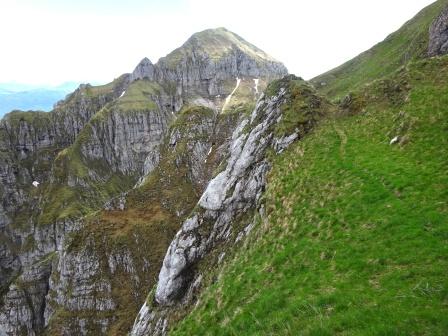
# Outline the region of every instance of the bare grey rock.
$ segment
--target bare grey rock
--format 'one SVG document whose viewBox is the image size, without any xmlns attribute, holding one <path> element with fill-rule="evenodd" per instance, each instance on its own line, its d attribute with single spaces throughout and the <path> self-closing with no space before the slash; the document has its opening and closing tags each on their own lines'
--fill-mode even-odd
<svg viewBox="0 0 448 336">
<path fill-rule="evenodd" d="M 24 112 L 16 111 L 5 116 L 0 122 L 0 146 L 2 153 L 0 163 L 0 235 L 2 239 L 0 250 L 0 284 L 5 290 L 0 308 L 0 330 L 4 330 L 13 335 L 23 331 L 32 336 L 44 327 L 44 313 L 46 297 L 49 286 L 49 278 L 52 271 L 51 261 L 55 251 L 61 248 L 63 237 L 77 226 L 74 222 L 61 222 L 46 226 L 37 225 L 36 219 L 42 207 L 41 198 L 32 195 L 32 191 L 40 189 L 42 185 L 51 183 L 53 178 L 50 167 L 59 150 L 71 144 L 91 117 L 106 104 L 116 98 L 121 87 L 126 84 L 128 78 L 124 75 L 111 90 L 97 95 L 88 94 L 90 86 L 82 86 L 57 105 L 56 109 L 50 113 Z M 18 221 L 16 214 L 22 213 L 28 215 Z M 38 187 L 33 186 L 33 181 L 41 181 Z"/>
<path fill-rule="evenodd" d="M 151 81 L 155 79 L 155 68 L 151 61 L 147 58 L 145 57 L 137 66 L 131 75 L 131 81 L 134 81 L 140 79 L 147 79 L 151 80 Z"/>
<path fill-rule="evenodd" d="M 111 199 L 107 202 L 106 202 L 104 206 L 104 210 L 110 211 L 115 210 L 119 210 L 123 211 L 125 209 L 126 201 L 126 197 L 127 193 L 123 193 L 117 197 Z"/>
<path fill-rule="evenodd" d="M 186 221 L 183 227 L 178 233 L 168 249 L 160 274 L 155 297 L 158 303 L 164 305 L 173 305 L 181 296 L 190 277 L 188 270 L 192 264 L 196 262 L 215 244 L 216 240 L 222 239 L 231 228 L 231 224 L 236 215 L 256 205 L 265 184 L 265 176 L 269 168 L 269 164 L 264 157 L 266 149 L 271 145 L 273 137 L 271 126 L 275 123 L 280 113 L 279 105 L 283 102 L 284 90 L 277 96 L 270 98 L 261 97 L 255 109 L 250 122 L 251 129 L 250 133 L 244 133 L 243 130 L 248 121 L 243 121 L 234 134 L 230 150 L 230 156 L 225 170 L 212 179 L 198 203 L 205 211 Z M 206 236 L 200 235 L 198 228 L 192 232 L 191 227 L 199 227 L 203 222 L 214 223 L 210 232 Z"/>
<path fill-rule="evenodd" d="M 157 152 L 166 130 L 167 124 L 170 119 L 169 115 L 165 112 L 157 110 L 150 110 L 136 111 L 133 113 L 120 113 L 120 110 L 116 109 L 107 114 L 106 118 L 96 122 L 92 122 L 90 126 L 91 131 L 91 135 L 88 140 L 83 143 L 81 149 L 83 155 L 87 158 L 94 160 L 105 160 L 110 167 L 115 171 L 128 175 L 135 173 L 141 174 L 146 163 L 145 171 L 151 171 L 150 164 L 147 159 L 148 155 L 152 155 Z M 154 159 L 149 162 L 154 163 Z"/>
<path fill-rule="evenodd" d="M 428 56 L 432 57 L 433 56 L 444 55 L 448 53 L 448 5 L 441 13 L 438 17 L 432 24 L 430 28 L 429 37 Z"/>
</svg>

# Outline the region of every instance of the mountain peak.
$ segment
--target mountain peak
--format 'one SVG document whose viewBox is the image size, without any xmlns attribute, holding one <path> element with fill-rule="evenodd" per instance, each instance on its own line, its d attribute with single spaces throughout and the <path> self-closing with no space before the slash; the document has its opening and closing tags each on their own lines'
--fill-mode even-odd
<svg viewBox="0 0 448 336">
<path fill-rule="evenodd" d="M 224 27 L 219 27 L 214 29 L 209 29 L 193 34 L 181 48 L 192 48 L 190 47 L 198 48 L 206 53 L 213 58 L 219 58 L 232 51 L 239 50 L 256 59 L 264 60 L 274 62 L 279 62 L 259 48 L 243 39 L 243 38 Z"/>
<path fill-rule="evenodd" d="M 195 105 L 201 105 L 209 107 L 216 111 L 223 111 L 235 102 L 252 102 L 256 100 L 261 92 L 271 80 L 281 78 L 288 74 L 287 68 L 280 62 L 276 60 L 257 47 L 251 44 L 236 34 L 223 27 L 208 29 L 194 34 L 181 46 L 154 64 L 147 57 L 143 58 L 129 77 L 130 83 L 144 79 L 156 85 L 166 90 L 166 95 L 161 99 L 163 106 L 169 106 L 169 111 L 178 111 L 184 105 L 189 102 Z M 233 95 L 234 101 L 229 104 Z M 174 96 L 168 97 L 169 93 Z"/>
<path fill-rule="evenodd" d="M 139 62 L 139 63 L 131 75 L 131 80 L 133 81 L 139 79 L 147 78 L 153 81 L 155 70 L 153 63 L 146 57 Z"/>
<path fill-rule="evenodd" d="M 188 66 L 194 64 L 197 69 L 201 69 L 201 76 L 205 79 L 216 78 L 222 80 L 227 80 L 245 76 L 255 78 L 273 79 L 282 77 L 288 73 L 285 66 L 262 50 L 236 34 L 223 27 L 212 29 L 208 29 L 194 34 L 180 47 L 176 49 L 165 57 L 161 58 L 156 66 L 162 68 L 184 72 Z"/>
<path fill-rule="evenodd" d="M 139 65 L 140 64 L 152 64 L 152 63 L 149 58 L 145 57 L 140 61 Z"/>
</svg>

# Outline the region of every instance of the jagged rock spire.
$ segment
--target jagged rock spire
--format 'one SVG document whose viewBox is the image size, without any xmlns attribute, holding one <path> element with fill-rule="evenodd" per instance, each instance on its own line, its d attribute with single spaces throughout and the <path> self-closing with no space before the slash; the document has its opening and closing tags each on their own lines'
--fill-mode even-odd
<svg viewBox="0 0 448 336">
<path fill-rule="evenodd" d="M 154 80 L 155 70 L 155 68 L 152 62 L 146 57 L 140 61 L 140 62 L 134 70 L 131 76 L 131 81 L 134 81 L 140 79 L 146 78 L 150 80 Z"/>
</svg>

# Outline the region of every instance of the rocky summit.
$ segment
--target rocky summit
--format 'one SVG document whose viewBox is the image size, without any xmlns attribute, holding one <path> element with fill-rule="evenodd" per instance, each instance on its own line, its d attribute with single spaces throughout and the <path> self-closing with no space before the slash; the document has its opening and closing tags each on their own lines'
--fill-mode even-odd
<svg viewBox="0 0 448 336">
<path fill-rule="evenodd" d="M 146 57 L 132 71 L 103 86 L 82 85 L 48 112 L 11 111 L 0 122 L 0 336 L 103 335 L 399 335 L 445 335 L 447 330 L 447 209 L 448 50 L 448 0 L 440 0 L 427 7 L 382 42 L 339 67 L 308 81 L 289 73 L 283 64 L 225 28 L 210 29 L 192 35 L 184 44 L 154 64 Z"/>
</svg>

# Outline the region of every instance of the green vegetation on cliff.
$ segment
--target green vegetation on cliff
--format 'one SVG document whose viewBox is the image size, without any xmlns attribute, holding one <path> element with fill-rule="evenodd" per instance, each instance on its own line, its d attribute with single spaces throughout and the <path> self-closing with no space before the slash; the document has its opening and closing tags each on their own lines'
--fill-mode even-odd
<svg viewBox="0 0 448 336">
<path fill-rule="evenodd" d="M 118 100 L 117 106 L 120 110 L 127 111 L 131 110 L 148 109 L 157 109 L 157 105 L 153 102 L 153 97 L 159 96 L 162 90 L 159 84 L 146 80 L 138 80 L 129 85 L 129 86 L 125 92 L 123 92 L 123 96 Z"/>
<path fill-rule="evenodd" d="M 282 116 L 278 123 L 275 124 L 274 134 L 279 137 L 286 136 L 295 132 L 301 137 L 309 132 L 319 119 L 321 119 L 324 115 L 335 114 L 335 107 L 324 98 L 318 95 L 313 87 L 302 79 L 293 75 L 289 75 L 279 80 L 273 82 L 266 88 L 266 96 L 277 95 L 279 91 L 282 87 L 287 93 L 287 102 L 280 107 L 282 111 Z"/>
<path fill-rule="evenodd" d="M 242 335 L 290 335 L 299 333 L 305 335 L 444 335 L 448 329 L 448 284 L 446 276 L 448 248 L 447 170 L 448 166 L 448 56 L 411 63 L 406 71 L 402 70 L 386 80 L 378 81 L 353 94 L 357 107 L 346 105 L 343 116 L 325 119 L 312 134 L 277 157 L 272 170 L 265 199 L 268 217 L 259 225 L 248 242 L 234 254 L 217 276 L 217 281 L 205 291 L 191 314 L 174 329 L 172 335 Z M 397 136 L 399 141 L 391 146 L 390 141 Z"/>
</svg>

